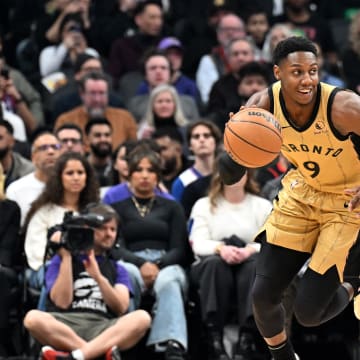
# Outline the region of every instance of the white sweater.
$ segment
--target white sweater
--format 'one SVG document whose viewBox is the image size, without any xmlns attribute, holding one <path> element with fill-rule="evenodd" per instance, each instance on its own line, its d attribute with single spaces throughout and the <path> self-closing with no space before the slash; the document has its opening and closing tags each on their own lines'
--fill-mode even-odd
<svg viewBox="0 0 360 360">
<path fill-rule="evenodd" d="M 69 211 L 68 209 L 54 204 L 48 204 L 41 207 L 32 217 L 27 228 L 25 240 L 25 252 L 28 264 L 33 270 L 37 271 L 43 264 L 47 240 L 47 233 L 49 228 L 55 225 L 62 223 L 65 212 Z"/>
<path fill-rule="evenodd" d="M 212 213 L 209 197 L 205 197 L 198 200 L 194 205 L 189 220 L 193 222 L 190 234 L 190 239 L 194 253 L 200 256 L 205 256 L 214 254 L 217 246 L 222 243 L 222 239 L 235 235 L 254 246 L 258 250 L 260 245 L 253 243 L 254 237 L 264 223 L 272 208 L 271 202 L 261 197 L 250 194 L 246 194 L 245 198 L 241 203 L 235 204 L 229 202 L 223 198 L 219 199 Z"/>
</svg>

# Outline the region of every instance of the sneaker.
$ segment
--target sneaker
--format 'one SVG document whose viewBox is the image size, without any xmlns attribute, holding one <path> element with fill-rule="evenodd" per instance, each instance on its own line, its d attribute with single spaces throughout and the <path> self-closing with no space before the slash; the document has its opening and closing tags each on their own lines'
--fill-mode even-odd
<svg viewBox="0 0 360 360">
<path fill-rule="evenodd" d="M 219 332 L 215 331 L 211 331 L 208 335 L 207 344 L 207 351 L 208 359 L 211 360 L 230 360 L 230 358 L 226 352 L 221 334 Z"/>
<path fill-rule="evenodd" d="M 235 345 L 233 352 L 234 353 L 233 358 L 235 360 L 259 360 L 261 357 L 256 347 L 254 339 L 251 333 L 246 332 L 242 332 L 244 333 L 241 333 L 237 342 Z"/>
<path fill-rule="evenodd" d="M 105 355 L 105 360 L 121 360 L 121 356 L 120 351 L 117 346 L 114 346 L 108 350 Z"/>
<path fill-rule="evenodd" d="M 185 351 L 181 345 L 176 341 L 171 340 L 169 340 L 166 347 L 164 359 L 167 360 L 185 360 Z"/>
<path fill-rule="evenodd" d="M 69 352 L 58 351 L 49 346 L 43 346 L 40 353 L 40 359 L 45 360 L 74 360 L 71 353 Z"/>
</svg>

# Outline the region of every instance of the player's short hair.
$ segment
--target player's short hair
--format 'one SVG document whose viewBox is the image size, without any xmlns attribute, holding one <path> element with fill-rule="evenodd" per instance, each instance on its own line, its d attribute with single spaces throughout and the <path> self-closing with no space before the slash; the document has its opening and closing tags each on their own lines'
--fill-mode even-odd
<svg viewBox="0 0 360 360">
<path fill-rule="evenodd" d="M 279 65 L 281 61 L 285 59 L 289 54 L 296 52 L 312 52 L 317 57 L 317 50 L 314 43 L 310 40 L 304 37 L 297 36 L 293 36 L 279 42 L 274 51 L 273 56 L 273 60 L 274 64 Z"/>
</svg>

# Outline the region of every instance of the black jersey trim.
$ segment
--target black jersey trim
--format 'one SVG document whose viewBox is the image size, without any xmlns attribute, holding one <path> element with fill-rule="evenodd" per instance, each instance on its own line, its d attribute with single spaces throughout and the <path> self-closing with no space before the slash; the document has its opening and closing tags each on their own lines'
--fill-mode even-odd
<svg viewBox="0 0 360 360">
<path fill-rule="evenodd" d="M 317 87 L 317 91 L 316 98 L 313 110 L 309 120 L 304 126 L 300 127 L 298 126 L 292 121 L 290 116 L 286 108 L 285 100 L 284 99 L 281 90 L 281 88 L 279 94 L 280 105 L 284 116 L 289 124 L 295 131 L 299 132 L 303 132 L 305 131 L 312 125 L 316 118 L 319 109 L 321 96 L 321 87 L 320 82 Z"/>
<path fill-rule="evenodd" d="M 338 140 L 343 141 L 348 139 L 348 136 L 346 135 L 342 135 L 335 127 L 333 123 L 331 115 L 331 111 L 334 100 L 335 95 L 339 92 L 341 91 L 345 91 L 345 89 L 336 87 L 336 88 L 333 89 L 329 96 L 327 107 L 327 115 L 329 126 L 333 134 Z"/>
<path fill-rule="evenodd" d="M 274 100 L 273 85 L 270 87 L 268 87 L 268 93 L 270 105 L 270 108 L 269 110 L 273 115 L 274 111 Z"/>
</svg>

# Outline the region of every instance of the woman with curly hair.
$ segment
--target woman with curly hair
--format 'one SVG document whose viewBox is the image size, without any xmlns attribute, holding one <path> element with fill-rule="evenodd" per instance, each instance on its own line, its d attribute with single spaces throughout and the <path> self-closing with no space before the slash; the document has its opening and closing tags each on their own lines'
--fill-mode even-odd
<svg viewBox="0 0 360 360">
<path fill-rule="evenodd" d="M 31 287 L 38 288 L 42 287 L 44 275 L 44 267 L 43 267 L 47 242 L 48 229 L 54 225 L 61 224 L 65 213 L 71 211 L 76 213 L 81 211 L 90 203 L 99 201 L 99 187 L 93 170 L 87 159 L 80 154 L 70 152 L 64 154 L 59 157 L 43 191 L 33 203 L 30 209 L 26 219 L 24 228 L 26 233 L 25 238 L 25 253 L 28 265 L 30 268 L 29 283 Z"/>
</svg>

